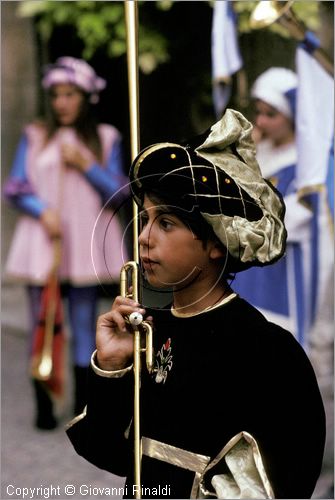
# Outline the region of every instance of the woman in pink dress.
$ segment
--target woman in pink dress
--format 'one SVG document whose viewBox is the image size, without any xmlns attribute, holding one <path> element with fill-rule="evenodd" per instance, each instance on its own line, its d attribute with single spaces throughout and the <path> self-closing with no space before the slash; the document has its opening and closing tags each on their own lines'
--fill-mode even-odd
<svg viewBox="0 0 335 500">
<path fill-rule="evenodd" d="M 60 57 L 54 65 L 47 66 L 42 82 L 43 88 L 47 91 L 50 105 L 49 116 L 43 121 L 36 121 L 25 128 L 18 146 L 11 173 L 5 185 L 5 196 L 22 214 L 16 227 L 6 266 L 7 276 L 25 283 L 27 287 L 32 318 L 31 331 L 35 329 L 38 320 L 42 290 L 47 280 L 53 263 L 55 238 L 61 241 L 61 260 L 59 268 L 59 280 L 67 286 L 74 372 L 75 398 L 75 413 L 81 412 L 85 404 L 86 369 L 94 349 L 96 312 L 99 284 L 118 282 L 120 267 L 126 258 L 124 254 L 122 229 L 116 211 L 128 196 L 127 180 L 123 172 L 120 132 L 111 125 L 95 123 L 92 104 L 98 101 L 99 92 L 104 89 L 106 82 L 97 76 L 92 67 L 83 60 L 70 57 Z M 44 387 L 38 381 L 33 379 L 37 409 L 35 426 L 46 430 L 58 425 L 54 415 L 52 401 Z"/>
</svg>

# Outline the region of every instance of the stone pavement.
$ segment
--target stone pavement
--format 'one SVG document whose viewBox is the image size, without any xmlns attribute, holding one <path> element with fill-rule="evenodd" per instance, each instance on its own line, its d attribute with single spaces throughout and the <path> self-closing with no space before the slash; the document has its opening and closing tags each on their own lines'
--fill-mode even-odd
<svg viewBox="0 0 335 500">
<path fill-rule="evenodd" d="M 62 500 L 92 499 L 107 498 L 115 500 L 122 498 L 123 479 L 94 467 L 76 454 L 64 431 L 64 425 L 72 418 L 70 410 L 71 404 L 69 394 L 58 411 L 61 423 L 57 429 L 50 431 L 41 431 L 33 428 L 33 395 L 27 374 L 27 342 L 26 333 L 22 326 L 26 324 L 26 311 L 21 290 L 9 287 L 6 296 L 2 296 L 2 377 L 1 475 L 1 499 L 23 499 L 23 488 L 36 488 L 25 497 L 34 499 L 49 498 Z M 19 299 L 16 302 L 16 314 L 9 315 L 9 311 L 14 312 L 8 301 L 15 296 Z M 99 494 L 98 488 L 114 488 L 111 495 Z M 67 496 L 65 489 L 70 484 Z M 21 328 L 15 325 L 21 321 Z M 71 392 L 71 379 L 70 381 L 69 392 Z"/>
<path fill-rule="evenodd" d="M 77 455 L 73 449 L 62 427 L 71 419 L 70 402 L 66 400 L 59 412 L 61 423 L 60 427 L 52 431 L 38 431 L 33 428 L 33 397 L 27 374 L 27 341 L 24 327 L 27 323 L 27 313 L 22 288 L 14 286 L 5 286 L 2 292 L 2 450 L 1 499 L 22 499 L 25 492 L 24 488 L 36 488 L 31 492 L 26 489 L 27 498 L 39 499 L 48 498 L 65 500 L 108 499 L 118 500 L 122 495 L 123 479 L 96 468 Z M 334 498 L 332 486 L 333 482 L 333 410 L 331 392 L 325 392 L 325 403 L 328 416 L 328 429 L 330 436 L 323 471 L 312 498 L 325 499 Z M 103 487 L 111 490 L 110 494 L 106 491 Z M 69 489 L 66 495 L 67 484 Z M 106 308 L 106 304 L 101 305 Z"/>
<path fill-rule="evenodd" d="M 60 411 L 60 426 L 54 431 L 38 431 L 33 428 L 33 395 L 26 371 L 27 362 L 26 349 L 26 337 L 23 331 L 3 327 L 2 332 L 2 461 L 1 488 L 1 499 L 10 499 L 23 498 L 22 488 L 44 488 L 27 498 L 48 498 L 48 488 L 54 487 L 49 498 L 62 499 L 75 499 L 112 498 L 105 495 L 96 496 L 94 488 L 119 488 L 123 486 L 123 480 L 105 471 L 100 470 L 89 464 L 75 453 L 64 431 L 64 426 L 71 418 L 68 401 Z M 65 490 L 66 485 L 72 485 L 76 494 L 70 495 L 72 489 L 67 496 Z M 113 494 L 112 499 L 120 499 L 122 495 Z"/>
</svg>

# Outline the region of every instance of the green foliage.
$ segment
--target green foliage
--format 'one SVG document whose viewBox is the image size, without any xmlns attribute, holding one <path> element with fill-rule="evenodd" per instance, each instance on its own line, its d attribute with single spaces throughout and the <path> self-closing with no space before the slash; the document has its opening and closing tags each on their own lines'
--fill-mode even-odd
<svg viewBox="0 0 335 500">
<path fill-rule="evenodd" d="M 79 39 L 83 42 L 83 47 L 82 57 L 89 60 L 98 49 L 104 49 L 110 58 L 122 56 L 126 51 L 126 35 L 124 19 L 124 1 L 105 1 L 82 0 L 74 1 L 48 0 L 26 0 L 19 2 L 18 15 L 23 16 L 34 17 L 41 37 L 47 43 L 55 27 L 63 25 L 69 25 L 73 26 Z M 151 73 L 159 64 L 169 60 L 169 50 L 167 38 L 146 21 L 145 26 L 141 21 L 141 9 L 147 2 L 139 1 L 139 63 L 143 73 Z M 312 30 L 317 30 L 319 26 L 318 1 L 295 1 L 292 9 L 308 28 Z M 238 27 L 240 34 L 251 31 L 249 20 L 252 11 L 258 3 L 257 1 L 235 0 L 233 4 L 234 9 L 238 16 Z M 159 11 L 166 11 L 173 7 L 174 2 L 170 0 L 157 0 L 155 5 Z M 264 28 L 286 37 L 290 36 L 287 30 L 276 23 Z M 214 4 L 213 0 L 208 2 L 209 8 Z"/>
<path fill-rule="evenodd" d="M 126 32 L 124 18 L 124 1 L 88 1 L 80 0 L 76 1 L 42 0 L 27 0 L 19 3 L 18 16 L 32 17 L 36 18 L 36 26 L 44 42 L 47 43 L 56 27 L 63 25 L 73 26 L 79 39 L 83 42 L 83 47 L 82 57 L 88 60 L 92 58 L 96 51 L 101 48 L 105 49 L 109 57 L 118 57 L 126 53 Z M 168 60 L 168 47 L 167 40 L 159 33 L 150 26 L 143 26 L 140 22 L 139 27 L 139 64 L 143 72 L 149 73 L 155 69 L 157 65 Z M 161 11 L 170 8 L 171 4 L 168 0 L 157 2 Z M 144 3 L 139 1 L 139 5 Z"/>
</svg>

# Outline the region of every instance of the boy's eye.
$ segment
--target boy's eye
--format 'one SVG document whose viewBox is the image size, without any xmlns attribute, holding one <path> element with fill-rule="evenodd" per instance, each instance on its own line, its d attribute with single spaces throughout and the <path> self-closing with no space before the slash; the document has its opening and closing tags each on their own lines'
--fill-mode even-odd
<svg viewBox="0 0 335 500">
<path fill-rule="evenodd" d="M 168 229 L 172 227 L 173 223 L 172 221 L 168 219 L 163 218 L 161 219 L 160 220 L 160 224 L 163 229 Z"/>
</svg>

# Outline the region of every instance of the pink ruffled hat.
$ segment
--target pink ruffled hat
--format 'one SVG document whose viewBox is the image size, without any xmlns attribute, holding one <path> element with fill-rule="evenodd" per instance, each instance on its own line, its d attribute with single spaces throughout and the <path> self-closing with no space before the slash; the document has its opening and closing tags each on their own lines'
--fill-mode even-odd
<svg viewBox="0 0 335 500">
<path fill-rule="evenodd" d="M 48 89 L 54 85 L 68 83 L 74 84 L 85 92 L 91 95 L 90 100 L 93 104 L 99 101 L 98 93 L 106 87 L 106 81 L 98 76 L 97 75 L 94 70 L 86 61 L 68 56 L 58 58 L 54 64 L 46 66 L 42 82 L 43 89 Z"/>
</svg>

